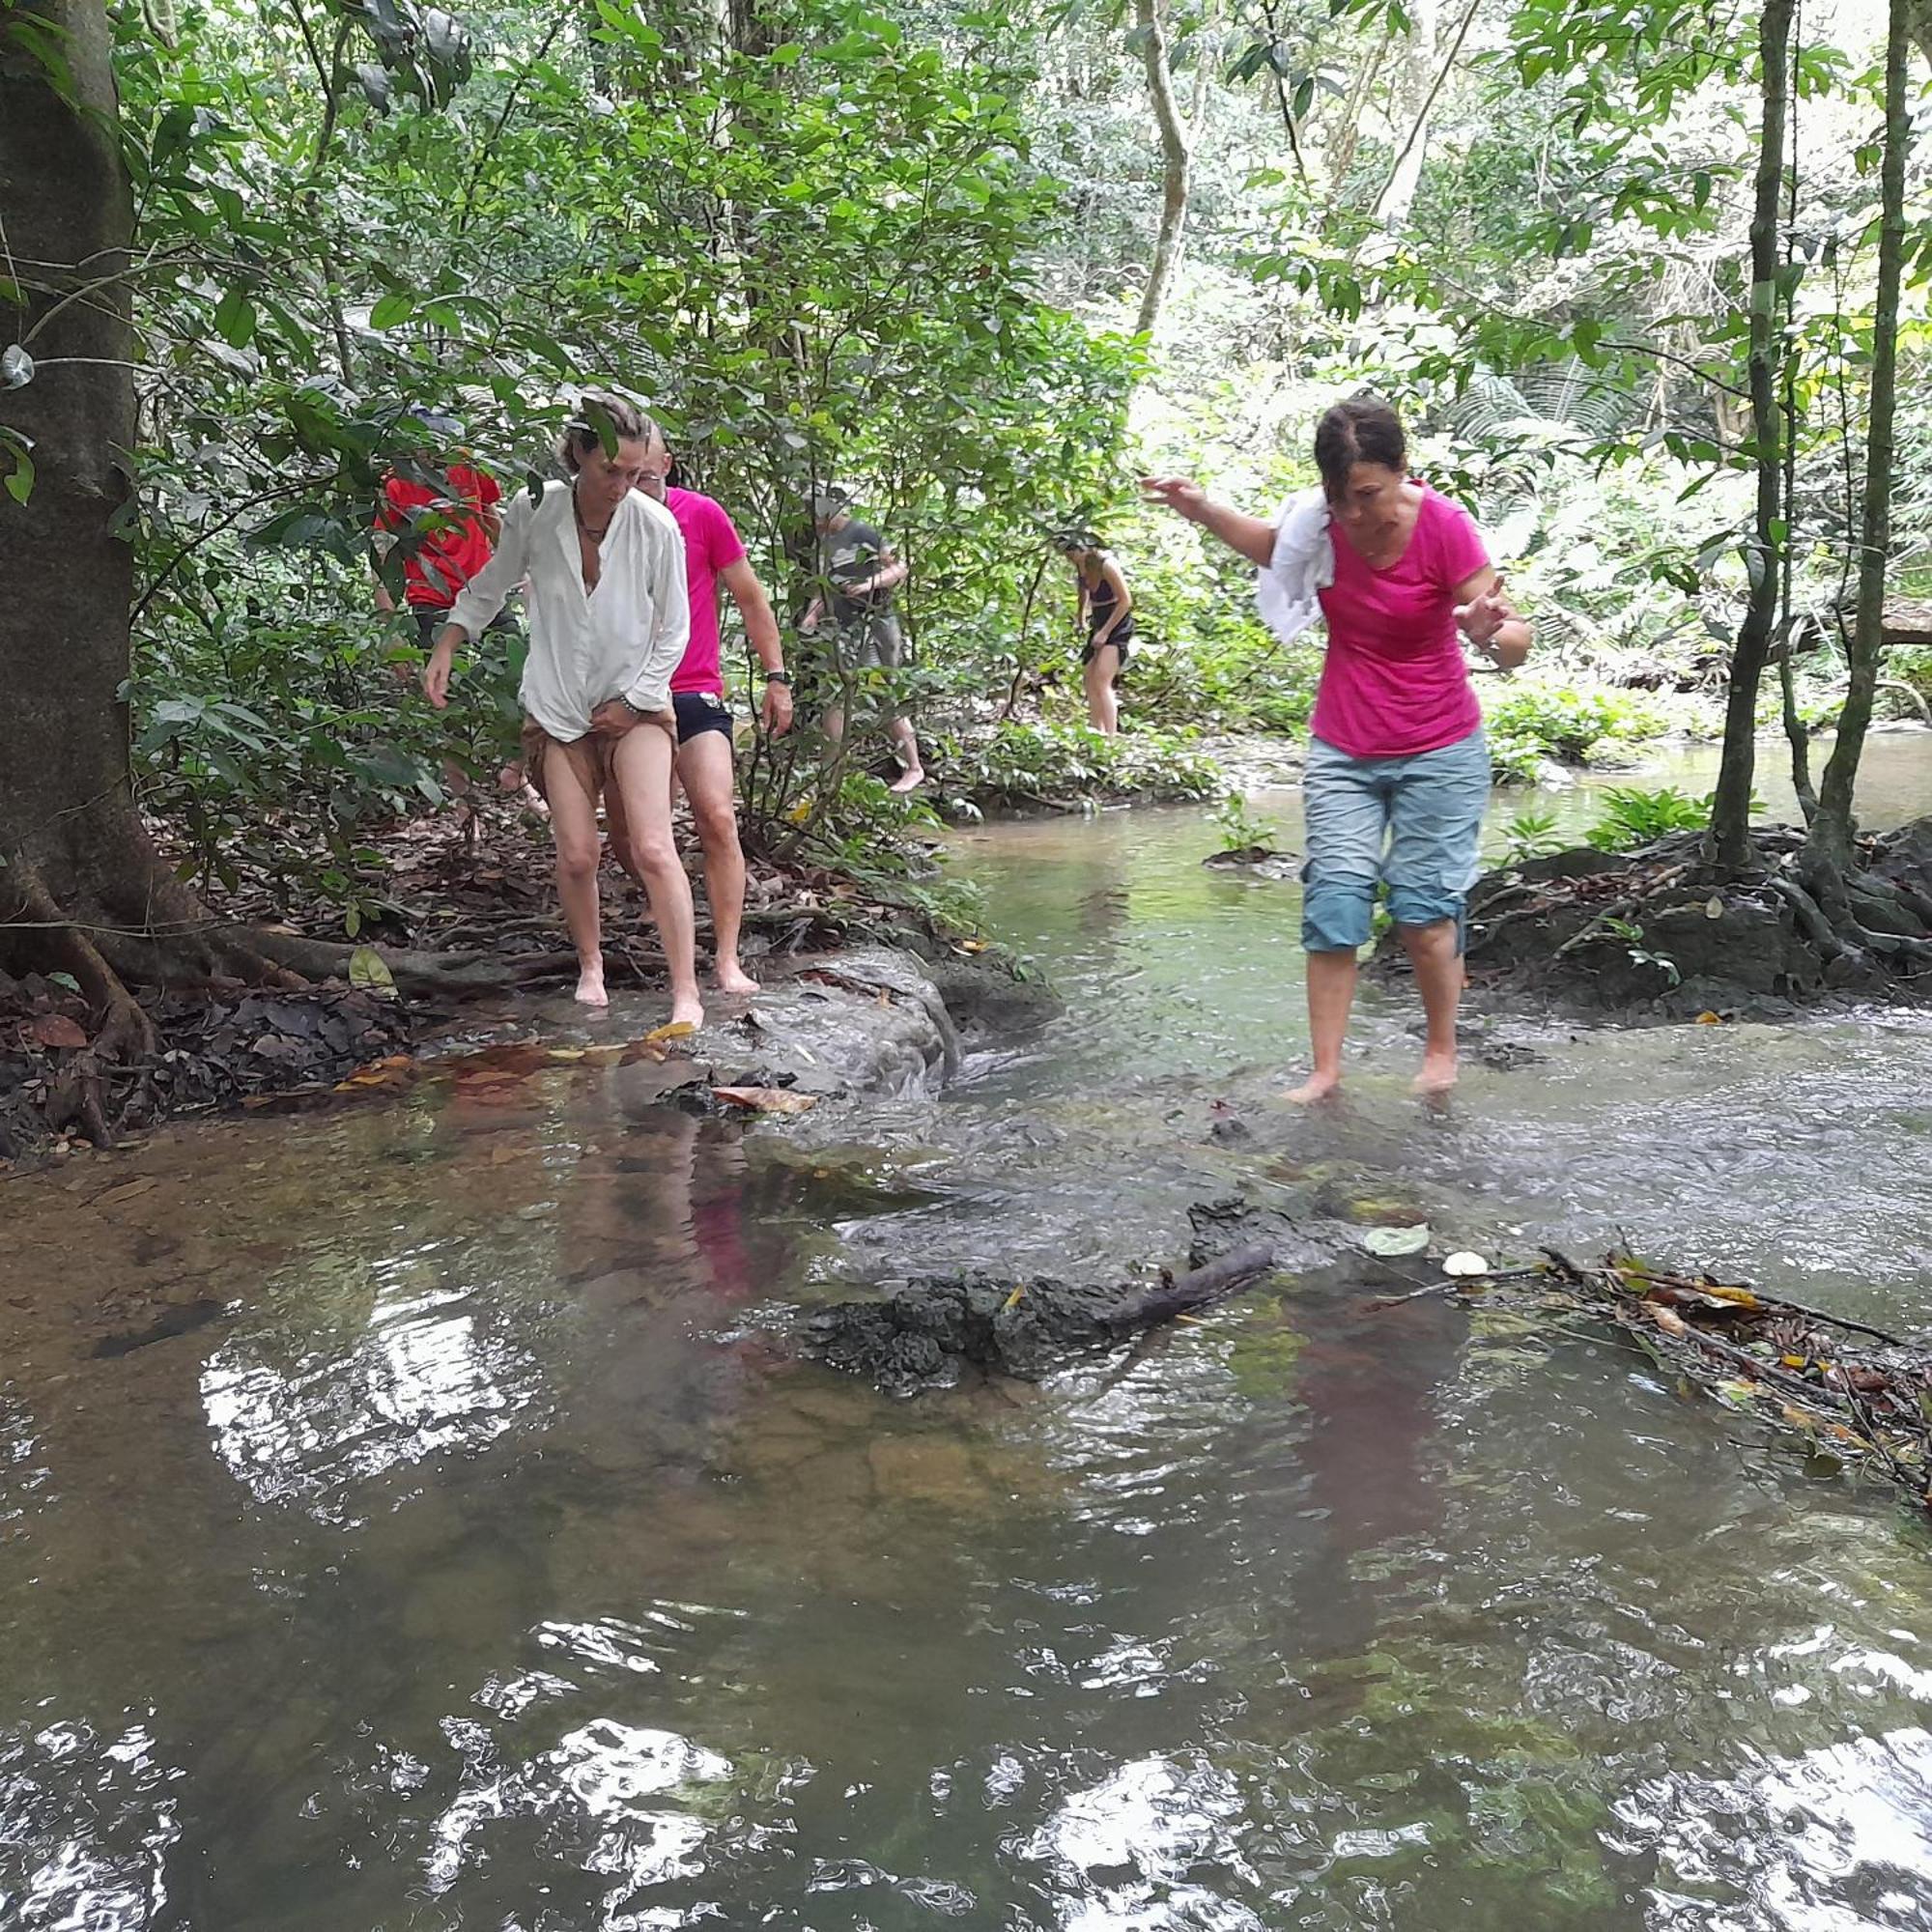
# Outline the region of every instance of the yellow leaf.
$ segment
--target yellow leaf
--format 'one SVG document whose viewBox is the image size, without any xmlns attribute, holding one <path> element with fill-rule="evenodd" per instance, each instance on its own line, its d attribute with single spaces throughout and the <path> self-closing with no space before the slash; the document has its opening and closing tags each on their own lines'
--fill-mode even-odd
<svg viewBox="0 0 1932 1932">
<path fill-rule="evenodd" d="M 575 1062 L 582 1060 L 585 1056 L 587 1049 L 581 1047 L 554 1047 L 548 1050 L 548 1058 L 554 1062 Z"/>
<path fill-rule="evenodd" d="M 671 1022 L 652 1030 L 644 1037 L 645 1044 L 657 1044 L 673 1039 L 692 1037 L 697 1029 L 689 1021 Z"/>
<path fill-rule="evenodd" d="M 1722 917 L 1724 910 L 1723 902 L 1720 895 L 1713 895 L 1704 907 L 1705 917 L 1714 921 Z"/>
<path fill-rule="evenodd" d="M 1012 1309 L 1021 1299 L 1026 1292 L 1026 1284 L 1022 1283 L 1015 1287 L 1003 1304 L 1003 1312 Z"/>
<path fill-rule="evenodd" d="M 796 1093 L 786 1089 L 714 1087 L 711 1091 L 715 1099 L 749 1111 L 779 1114 L 801 1114 L 818 1105 L 818 1096 Z"/>
<path fill-rule="evenodd" d="M 1715 1011 L 1707 1009 L 1697 1014 L 1695 1023 L 1701 1025 L 1717 1025 L 1722 1023 L 1720 1015 Z"/>
</svg>

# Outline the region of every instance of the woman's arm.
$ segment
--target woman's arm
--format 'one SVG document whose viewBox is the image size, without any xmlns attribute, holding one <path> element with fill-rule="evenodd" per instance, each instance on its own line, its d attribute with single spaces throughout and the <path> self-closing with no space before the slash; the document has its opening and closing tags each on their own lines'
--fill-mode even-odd
<svg viewBox="0 0 1932 1932">
<path fill-rule="evenodd" d="M 1529 625 L 1502 594 L 1500 574 L 1487 565 L 1454 586 L 1456 621 L 1472 647 L 1506 672 L 1514 670 L 1525 661 L 1534 639 Z"/>
<path fill-rule="evenodd" d="M 527 574 L 529 524 L 535 506 L 526 493 L 520 493 L 504 516 L 501 540 L 488 563 L 465 585 L 452 604 L 448 621 L 440 632 L 423 674 L 423 688 L 434 709 L 444 709 L 456 645 L 478 637 L 498 614 L 507 599 Z"/>
<path fill-rule="evenodd" d="M 1264 569 L 1272 560 L 1276 526 L 1209 499 L 1202 486 L 1182 478 L 1142 478 L 1140 486 L 1147 499 L 1161 502 L 1186 520 L 1200 525 L 1243 557 Z"/>
<path fill-rule="evenodd" d="M 653 604 L 654 615 L 650 636 L 645 641 L 643 662 L 622 696 L 636 712 L 652 715 L 670 711 L 669 682 L 689 644 L 690 615 L 683 541 L 668 511 L 650 517 L 645 586 Z"/>
</svg>

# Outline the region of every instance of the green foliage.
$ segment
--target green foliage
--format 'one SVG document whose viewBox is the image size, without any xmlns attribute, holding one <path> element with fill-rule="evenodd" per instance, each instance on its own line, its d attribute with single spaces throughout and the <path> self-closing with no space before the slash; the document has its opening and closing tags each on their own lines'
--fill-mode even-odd
<svg viewBox="0 0 1932 1932">
<path fill-rule="evenodd" d="M 1220 851 L 1234 853 L 1242 853 L 1255 850 L 1273 850 L 1279 835 L 1276 827 L 1250 815 L 1245 798 L 1232 791 L 1209 815 L 1221 834 Z"/>
<path fill-rule="evenodd" d="M 1598 850 L 1615 853 L 1641 848 L 1674 833 L 1701 831 L 1709 825 L 1713 802 L 1711 794 L 1696 799 L 1674 787 L 1650 788 L 1609 787 L 1601 796 L 1605 814 L 1586 836 L 1586 843 Z"/>
<path fill-rule="evenodd" d="M 1034 724 L 1008 719 L 989 735 L 942 739 L 935 761 L 947 809 L 963 816 L 989 810 L 1014 810 L 1137 799 L 1151 802 L 1179 802 L 1211 797 L 1221 786 L 1220 775 L 1211 762 L 1175 739 L 1151 732 L 1133 732 L 1108 738 L 1082 725 Z"/>
<path fill-rule="evenodd" d="M 520 642 L 498 631 L 489 635 L 463 676 L 470 701 L 458 708 L 455 730 L 430 711 L 416 691 L 413 634 L 406 647 L 377 622 L 263 612 L 246 602 L 201 634 L 171 627 L 141 662 L 128 693 L 141 724 L 133 749 L 146 804 L 183 834 L 199 879 L 235 883 L 237 859 L 272 880 L 298 881 L 341 902 L 357 921 L 372 903 L 374 856 L 362 842 L 381 823 L 443 802 L 449 767 L 479 780 L 515 753 L 518 714 L 514 696 Z"/>
<path fill-rule="evenodd" d="M 1562 848 L 1563 840 L 1557 830 L 1558 820 L 1556 814 L 1534 810 L 1518 812 L 1505 826 L 1505 862 L 1513 866 L 1526 860 L 1550 855 Z"/>
<path fill-rule="evenodd" d="M 1486 687 L 1485 719 L 1493 763 L 1499 781 L 1532 782 L 1540 761 L 1586 764 L 1608 743 L 1621 750 L 1662 735 L 1671 724 L 1666 710 L 1643 694 L 1604 688 L 1583 689 L 1522 677 L 1498 687 Z"/>
</svg>

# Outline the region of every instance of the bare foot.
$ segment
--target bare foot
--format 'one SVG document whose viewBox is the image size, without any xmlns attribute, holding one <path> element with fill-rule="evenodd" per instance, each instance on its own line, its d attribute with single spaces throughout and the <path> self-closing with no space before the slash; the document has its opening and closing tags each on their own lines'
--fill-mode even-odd
<svg viewBox="0 0 1932 1932">
<path fill-rule="evenodd" d="M 743 996 L 754 994 L 759 991 L 758 983 L 746 973 L 736 960 L 718 962 L 714 976 L 718 991 L 728 996 Z"/>
<path fill-rule="evenodd" d="M 925 775 L 922 766 L 914 766 L 904 771 L 889 787 L 890 793 L 895 795 L 908 794 L 924 782 Z"/>
<path fill-rule="evenodd" d="M 606 1008 L 609 1003 L 605 982 L 603 962 L 599 959 L 593 962 L 582 962 L 575 997 L 577 1002 L 594 1008 Z"/>
<path fill-rule="evenodd" d="M 674 996 L 669 1024 L 674 1025 L 689 1025 L 695 1029 L 701 1028 L 704 1022 L 704 1009 L 699 996 L 695 990 L 688 994 Z"/>
<path fill-rule="evenodd" d="M 1458 1077 L 1457 1054 L 1452 1051 L 1426 1053 L 1421 1069 L 1412 1084 L 1414 1093 L 1426 1096 L 1445 1094 L 1455 1087 Z"/>
<path fill-rule="evenodd" d="M 1292 1104 L 1308 1105 L 1329 1098 L 1339 1092 L 1341 1085 L 1341 1073 L 1326 1074 L 1318 1072 L 1308 1080 L 1290 1092 L 1286 1097 Z"/>
</svg>

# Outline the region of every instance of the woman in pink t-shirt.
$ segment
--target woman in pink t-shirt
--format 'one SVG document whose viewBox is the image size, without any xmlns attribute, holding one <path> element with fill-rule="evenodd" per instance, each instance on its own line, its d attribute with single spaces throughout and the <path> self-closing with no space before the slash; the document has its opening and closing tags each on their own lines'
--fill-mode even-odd
<svg viewBox="0 0 1932 1932">
<path fill-rule="evenodd" d="M 1418 1092 L 1439 1094 L 1455 1083 L 1465 894 L 1478 873 L 1478 843 L 1490 787 L 1490 760 L 1462 646 L 1465 641 L 1506 670 L 1520 665 L 1530 646 L 1529 628 L 1505 601 L 1479 533 L 1467 514 L 1408 473 L 1406 436 L 1393 410 L 1361 396 L 1333 406 L 1321 418 L 1314 444 L 1327 524 L 1286 560 L 1288 529 L 1214 502 L 1186 479 L 1147 479 L 1145 491 L 1268 571 L 1300 570 L 1287 595 L 1316 594 L 1329 632 L 1305 776 L 1306 851 L 1302 926 L 1314 1070 L 1290 1097 L 1312 1102 L 1337 1090 L 1360 947 L 1369 940 L 1378 887 L 1386 887 L 1390 914 L 1413 965 L 1428 1023 Z"/>
</svg>

